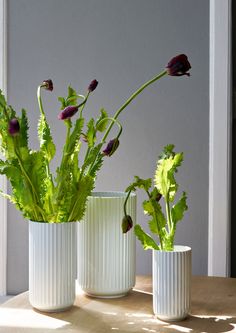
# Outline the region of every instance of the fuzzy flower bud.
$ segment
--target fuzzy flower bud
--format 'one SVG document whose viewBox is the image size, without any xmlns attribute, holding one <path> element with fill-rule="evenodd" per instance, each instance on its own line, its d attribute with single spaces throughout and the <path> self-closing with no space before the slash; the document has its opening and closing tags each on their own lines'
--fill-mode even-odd
<svg viewBox="0 0 236 333">
<path fill-rule="evenodd" d="M 191 66 L 186 55 L 185 54 L 181 54 L 171 59 L 167 65 L 167 67 L 166 65 L 168 75 L 175 76 L 180 76 L 185 75 L 190 76 L 190 74 L 186 72 L 191 68 Z"/>
<path fill-rule="evenodd" d="M 70 118 L 74 115 L 75 115 L 79 108 L 78 106 L 69 106 L 67 107 L 63 110 L 62 110 L 58 116 L 58 119 L 63 120 L 69 119 Z"/>
<path fill-rule="evenodd" d="M 9 123 L 8 130 L 9 134 L 13 136 L 17 135 L 19 133 L 20 129 L 19 121 L 15 118 L 14 118 L 12 119 L 11 119 Z"/>
<path fill-rule="evenodd" d="M 42 84 L 42 87 L 49 91 L 53 91 L 53 83 L 51 79 L 47 79 L 49 80 L 44 80 Z"/>
<path fill-rule="evenodd" d="M 95 90 L 98 84 L 98 82 L 95 78 L 95 80 L 91 81 L 90 85 L 88 87 L 88 91 L 91 92 Z"/>
<path fill-rule="evenodd" d="M 119 141 L 116 137 L 115 139 L 110 140 L 108 144 L 107 143 L 107 147 L 103 150 L 103 154 L 106 156 L 110 156 L 109 157 L 113 155 L 113 154 L 117 149 L 119 145 Z"/>
<path fill-rule="evenodd" d="M 126 215 L 123 217 L 122 224 L 122 231 L 123 233 L 127 233 L 133 226 L 133 222 L 131 217 L 130 215 Z"/>
</svg>

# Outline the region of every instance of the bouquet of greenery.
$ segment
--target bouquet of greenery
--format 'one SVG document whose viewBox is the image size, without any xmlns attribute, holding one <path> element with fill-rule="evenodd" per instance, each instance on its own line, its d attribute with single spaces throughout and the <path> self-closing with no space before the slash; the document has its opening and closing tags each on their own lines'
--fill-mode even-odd
<svg viewBox="0 0 236 333">
<path fill-rule="evenodd" d="M 89 85 L 85 96 L 78 93 L 73 88 L 69 87 L 67 96 L 58 98 L 61 104 L 61 111 L 58 116 L 59 120 L 63 120 L 67 129 L 66 141 L 63 150 L 61 161 L 54 177 L 50 170 L 50 163 L 54 156 L 56 149 L 46 117 L 42 102 L 41 93 L 42 89 L 53 91 L 53 81 L 45 80 L 38 88 L 37 93 L 40 115 L 38 126 L 39 149 L 36 151 L 29 148 L 28 141 L 28 121 L 26 112 L 23 108 L 19 117 L 12 107 L 8 105 L 0 90 L 0 150 L 4 159 L 0 161 L 0 174 L 5 174 L 11 183 L 12 189 L 12 195 L 0 193 L 14 203 L 22 213 L 24 217 L 33 221 L 52 222 L 60 222 L 79 221 L 83 217 L 86 206 L 87 199 L 94 187 L 97 173 L 102 166 L 104 157 L 113 155 L 119 145 L 119 138 L 123 129 L 117 118 L 122 111 L 128 106 L 130 102 L 148 86 L 166 75 L 176 76 L 189 75 L 188 71 L 191 67 L 186 55 L 179 55 L 171 60 L 164 71 L 147 82 L 134 92 L 116 112 L 113 117 L 108 116 L 107 112 L 102 108 L 97 119 L 92 118 L 86 123 L 83 115 L 84 109 L 92 92 L 96 89 L 98 83 L 95 79 Z M 116 137 L 106 143 L 111 129 L 116 124 L 119 130 Z M 85 154 L 82 159 L 82 163 L 79 163 L 79 154 L 82 143 L 87 146 Z M 99 141 L 99 133 L 103 133 L 101 138 Z M 77 119 L 72 122 L 75 117 L 77 114 Z"/>
<path fill-rule="evenodd" d="M 150 215 L 149 228 L 153 235 L 159 238 L 159 245 L 156 240 L 144 231 L 140 225 L 135 225 L 134 230 L 137 237 L 141 242 L 145 250 L 150 249 L 166 251 L 172 251 L 174 247 L 174 240 L 177 224 L 183 217 L 185 212 L 188 208 L 186 202 L 187 197 L 184 191 L 175 205 L 174 202 L 178 188 L 174 175 L 181 164 L 183 160 L 183 153 L 175 153 L 173 150 L 175 145 L 167 145 L 164 149 L 162 154 L 157 162 L 157 167 L 155 173 L 154 180 L 150 179 L 142 179 L 136 176 L 134 182 L 125 190 L 128 192 L 124 206 L 124 216 L 122 224 L 123 232 L 125 233 L 131 229 L 133 224 L 130 216 L 126 212 L 126 207 L 127 201 L 131 192 L 137 189 L 141 189 L 146 192 L 148 199 L 143 202 L 144 214 Z M 164 201 L 165 213 L 164 215 L 160 201 L 163 197 Z"/>
</svg>

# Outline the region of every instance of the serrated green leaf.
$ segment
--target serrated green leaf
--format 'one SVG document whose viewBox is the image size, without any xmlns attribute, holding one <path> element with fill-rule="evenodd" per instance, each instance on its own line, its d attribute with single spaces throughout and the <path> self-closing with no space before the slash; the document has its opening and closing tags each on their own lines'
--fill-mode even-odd
<svg viewBox="0 0 236 333">
<path fill-rule="evenodd" d="M 184 213 L 188 208 L 186 201 L 187 201 L 187 197 L 185 192 L 184 191 L 179 201 L 172 207 L 171 211 L 171 215 L 173 223 L 175 224 L 183 219 Z"/>
<path fill-rule="evenodd" d="M 58 101 L 62 102 L 61 103 L 61 110 L 64 110 L 66 107 L 66 103 L 65 98 L 61 97 L 58 97 Z"/>
<path fill-rule="evenodd" d="M 143 189 L 148 192 L 150 188 L 152 185 L 152 180 L 151 178 L 145 179 L 141 179 L 140 177 L 136 176 L 134 176 L 134 181 L 125 191 L 127 192 L 131 190 L 132 191 L 136 191 L 137 188 L 142 189 Z"/>
<path fill-rule="evenodd" d="M 172 201 L 173 201 L 178 188 L 178 185 L 174 177 L 174 173 L 178 170 L 177 169 L 181 164 L 183 160 L 183 153 L 176 153 L 176 154 L 172 152 L 170 156 L 166 156 L 165 158 L 159 160 L 157 166 L 154 179 L 155 185 L 159 192 L 159 193 L 163 195 L 165 199 Z"/>
<path fill-rule="evenodd" d="M 109 117 L 108 116 L 108 115 L 105 109 L 103 107 L 100 111 L 101 115 L 100 116 L 97 120 L 96 122 L 96 126 L 95 126 L 97 131 L 102 132 L 104 132 L 106 129 L 108 125 L 109 120 L 105 118 Z"/>
<path fill-rule="evenodd" d="M 28 149 L 28 128 L 29 130 L 27 114 L 25 109 L 22 109 L 21 114 L 21 118 L 19 120 L 20 128 L 20 132 L 17 138 L 18 144 L 20 147 L 24 147 Z"/>
<path fill-rule="evenodd" d="M 47 160 L 48 162 L 51 161 L 55 154 L 56 150 L 55 144 L 53 142 L 49 125 L 48 124 L 46 118 L 44 114 L 41 114 L 38 126 L 38 134 L 40 145 L 40 149 L 44 156 Z"/>
<path fill-rule="evenodd" d="M 93 147 L 96 141 L 96 132 L 95 123 L 93 118 L 91 118 L 87 124 L 88 131 L 87 129 L 86 135 L 88 143 L 89 148 L 90 147 Z"/>
<path fill-rule="evenodd" d="M 68 98 L 75 96 L 77 96 L 77 92 L 74 90 L 76 89 L 74 89 L 70 86 L 68 86 Z"/>
<path fill-rule="evenodd" d="M 143 230 L 139 224 L 135 225 L 134 230 L 135 234 L 142 244 L 144 250 L 150 249 L 159 250 L 159 247 L 153 239 L 153 238 L 143 231 Z"/>
<path fill-rule="evenodd" d="M 69 142 L 67 150 L 67 154 L 73 154 L 78 147 L 79 142 L 81 133 L 83 129 L 84 123 L 84 118 L 78 118 L 76 121 L 74 128 L 70 136 Z"/>
</svg>

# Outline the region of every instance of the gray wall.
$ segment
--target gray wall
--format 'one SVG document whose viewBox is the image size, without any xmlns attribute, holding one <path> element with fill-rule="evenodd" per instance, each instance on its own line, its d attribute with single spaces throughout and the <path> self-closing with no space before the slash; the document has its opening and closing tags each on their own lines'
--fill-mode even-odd
<svg viewBox="0 0 236 333">
<path fill-rule="evenodd" d="M 124 190 L 135 174 L 145 177 L 153 176 L 157 157 L 163 146 L 169 143 L 175 143 L 176 149 L 185 153 L 185 162 L 177 178 L 188 194 L 189 211 L 177 231 L 176 243 L 190 245 L 193 250 L 193 274 L 207 274 L 208 200 L 208 53 L 209 35 L 208 31 L 209 17 L 208 1 L 202 0 L 69 0 L 9 0 L 9 55 L 8 88 L 9 102 L 18 110 L 23 106 L 29 111 L 31 143 L 33 147 L 37 147 L 36 129 L 38 114 L 36 99 L 36 87 L 43 79 L 52 78 L 56 89 L 52 94 L 45 92 L 44 102 L 55 140 L 59 151 L 64 141 L 64 126 L 57 118 L 59 107 L 56 96 L 65 94 L 68 83 L 84 92 L 89 82 L 95 78 L 99 81 L 99 86 L 89 101 L 86 112 L 88 118 L 96 113 L 102 105 L 112 114 L 137 87 L 160 71 L 171 57 L 180 53 L 187 53 L 192 64 L 191 77 L 165 77 L 142 94 L 122 115 L 120 119 L 124 125 L 124 129 L 119 150 L 113 157 L 107 159 L 97 181 L 97 190 Z M 28 288 L 27 230 L 27 222 L 23 220 L 18 212 L 9 203 L 8 211 L 8 293 L 16 293 Z M 151 251 L 144 252 L 137 243 L 137 274 L 151 274 Z M 144 196 L 139 195 L 138 206 L 138 222 L 144 224 L 145 220 L 140 206 Z M 58 162 L 58 154 L 54 163 Z"/>
</svg>

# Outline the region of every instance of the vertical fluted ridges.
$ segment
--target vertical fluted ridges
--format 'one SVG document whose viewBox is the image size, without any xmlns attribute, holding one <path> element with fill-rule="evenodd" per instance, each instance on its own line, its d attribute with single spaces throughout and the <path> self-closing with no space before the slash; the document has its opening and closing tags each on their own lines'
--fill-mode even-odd
<svg viewBox="0 0 236 333">
<path fill-rule="evenodd" d="M 77 223 L 73 222 L 59 223 L 42 223 L 29 221 L 29 299 L 32 306 L 40 310 L 47 311 L 59 311 L 71 306 L 74 302 L 75 298 L 76 260 L 76 231 Z"/>
<path fill-rule="evenodd" d="M 123 216 L 123 206 L 126 194 L 119 192 L 98 192 L 89 198 L 84 220 L 78 224 L 78 284 L 85 292 L 91 295 L 103 297 L 112 297 L 124 295 L 135 285 L 135 240 L 134 233 L 130 232 L 126 234 L 122 234 L 121 224 Z M 132 195 L 128 202 L 127 209 L 127 213 L 132 216 L 134 223 L 136 219 L 136 196 Z"/>
<path fill-rule="evenodd" d="M 157 251 L 153 251 L 153 308 L 155 315 L 161 319 L 166 320 L 179 320 L 185 318 L 190 310 L 190 304 L 191 264 L 191 248 L 184 246 L 175 246 L 174 252 Z"/>
</svg>

